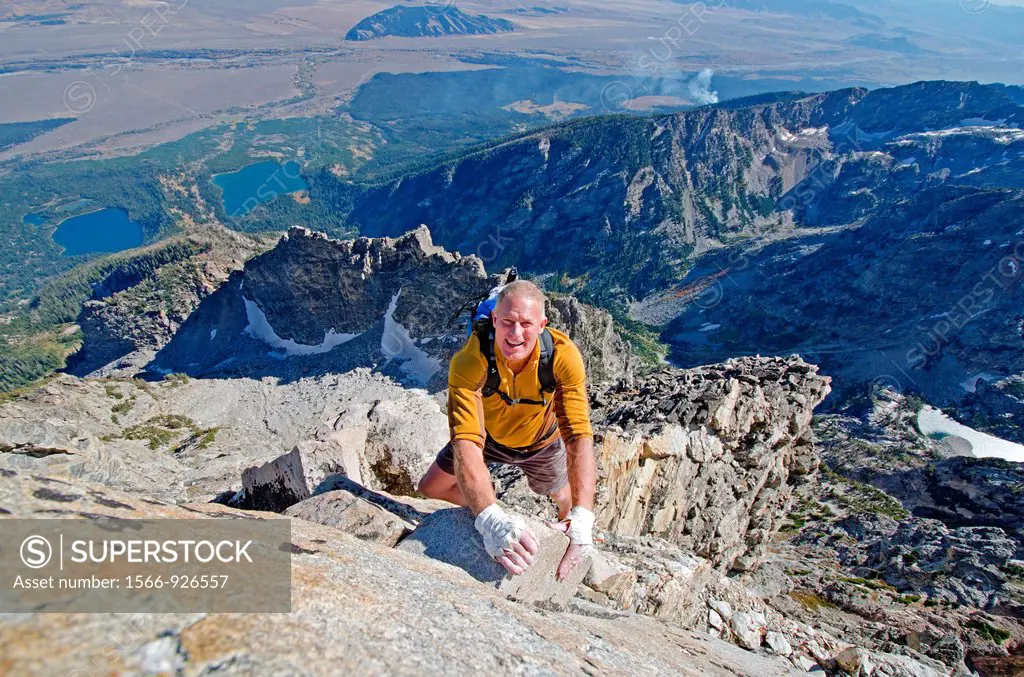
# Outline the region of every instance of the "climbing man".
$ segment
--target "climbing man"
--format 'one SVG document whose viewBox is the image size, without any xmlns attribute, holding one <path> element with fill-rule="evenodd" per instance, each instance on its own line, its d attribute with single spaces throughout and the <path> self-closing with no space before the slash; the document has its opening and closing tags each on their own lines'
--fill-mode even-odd
<svg viewBox="0 0 1024 677">
<path fill-rule="evenodd" d="M 569 535 L 570 543 L 555 574 L 563 580 L 586 556 L 592 542 L 596 466 L 584 367 L 580 351 L 565 333 L 547 327 L 544 293 L 530 281 L 516 280 L 502 287 L 490 316 L 474 322 L 474 329 L 464 347 L 452 358 L 449 369 L 448 413 L 451 438 L 418 484 L 420 493 L 470 508 L 488 553 L 514 575 L 523 573 L 533 562 L 539 544 L 520 517 L 507 514 L 497 503 L 486 463 L 514 464 L 522 468 L 533 492 L 548 496 L 557 504 L 559 523 L 554 527 Z"/>
</svg>

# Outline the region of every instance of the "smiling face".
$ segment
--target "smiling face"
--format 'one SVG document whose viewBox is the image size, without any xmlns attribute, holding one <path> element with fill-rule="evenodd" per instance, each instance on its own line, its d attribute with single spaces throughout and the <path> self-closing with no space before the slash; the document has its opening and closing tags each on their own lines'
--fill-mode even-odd
<svg viewBox="0 0 1024 677">
<path fill-rule="evenodd" d="M 539 335 L 547 324 L 547 320 L 543 312 L 543 306 L 529 296 L 522 294 L 510 294 L 501 300 L 492 312 L 492 318 L 495 329 L 495 341 L 506 360 L 514 368 L 523 365 L 532 354 Z"/>
</svg>

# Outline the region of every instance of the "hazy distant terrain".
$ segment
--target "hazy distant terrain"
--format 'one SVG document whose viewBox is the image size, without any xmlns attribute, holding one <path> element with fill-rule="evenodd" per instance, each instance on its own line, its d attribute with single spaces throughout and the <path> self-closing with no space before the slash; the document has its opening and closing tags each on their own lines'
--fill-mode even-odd
<svg viewBox="0 0 1024 677">
<path fill-rule="evenodd" d="M 133 151 L 228 120 L 321 113 L 342 102 L 377 72 L 449 71 L 482 57 L 500 68 L 502 60 L 528 57 L 560 70 L 615 77 L 605 83 L 601 111 L 646 110 L 651 104 L 680 107 L 714 98 L 757 93 L 765 88 L 718 90 L 717 78 L 776 83 L 775 89 L 825 90 L 845 85 L 879 86 L 941 78 L 1021 83 L 1024 61 L 1019 46 L 1024 10 L 976 0 L 925 2 L 919 0 L 824 2 L 805 0 L 741 0 L 697 5 L 669 0 L 640 0 L 612 5 L 592 0 L 524 3 L 498 0 L 459 3 L 458 10 L 515 23 L 516 32 L 422 38 L 391 37 L 363 43 L 346 42 L 343 37 L 365 18 L 391 8 L 391 3 L 362 1 L 338 3 L 319 0 L 205 1 L 152 3 L 135 0 L 101 0 L 85 3 L 56 0 L 18 1 L 0 7 L 0 122 L 32 122 L 70 115 L 79 119 L 56 132 L 0 154 L 0 161 L 74 149 L 73 154 Z M 706 90 L 690 96 L 689 81 L 709 67 L 715 76 Z M 345 79 L 324 83 L 320 71 L 347 71 Z M 480 103 L 496 108 L 517 102 L 484 100 Z M 427 5 L 425 14 L 443 13 L 444 5 Z"/>
</svg>

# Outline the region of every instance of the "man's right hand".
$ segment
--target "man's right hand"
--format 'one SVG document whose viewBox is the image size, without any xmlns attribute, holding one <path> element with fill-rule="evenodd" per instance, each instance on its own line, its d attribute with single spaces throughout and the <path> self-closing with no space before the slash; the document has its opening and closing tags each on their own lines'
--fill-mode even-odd
<svg viewBox="0 0 1024 677">
<path fill-rule="evenodd" d="M 530 533 L 521 517 L 505 513 L 495 502 L 476 515 L 475 527 L 482 536 L 486 551 L 508 571 L 514 575 L 522 574 L 533 562 L 538 549 L 538 544 L 534 536 Z"/>
</svg>

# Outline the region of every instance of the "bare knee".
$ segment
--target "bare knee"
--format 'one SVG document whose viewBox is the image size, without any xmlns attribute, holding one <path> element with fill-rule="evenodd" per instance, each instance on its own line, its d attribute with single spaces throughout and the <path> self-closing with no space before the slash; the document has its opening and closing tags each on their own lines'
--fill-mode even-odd
<svg viewBox="0 0 1024 677">
<path fill-rule="evenodd" d="M 431 481 L 428 473 L 421 477 L 417 484 L 416 489 L 418 492 L 426 496 L 431 497 L 431 492 L 433 488 L 433 482 Z"/>
<path fill-rule="evenodd" d="M 447 494 L 456 483 L 455 477 L 445 472 L 434 462 L 417 484 L 417 491 L 426 496 L 433 498 L 438 498 L 446 496 Z"/>
</svg>

